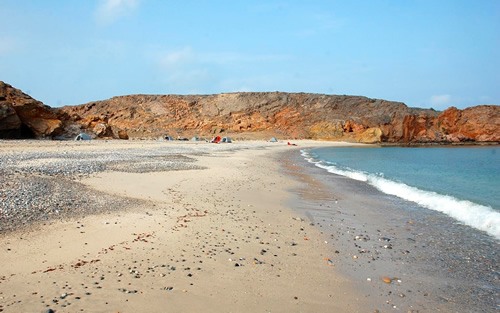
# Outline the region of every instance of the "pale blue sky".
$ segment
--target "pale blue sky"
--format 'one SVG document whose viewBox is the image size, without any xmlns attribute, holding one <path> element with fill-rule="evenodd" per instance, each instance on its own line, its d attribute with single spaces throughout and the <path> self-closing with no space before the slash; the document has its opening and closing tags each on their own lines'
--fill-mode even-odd
<svg viewBox="0 0 500 313">
<path fill-rule="evenodd" d="M 0 79 L 21 89 L 50 106 L 77 104 L 128 94 L 205 94 L 240 91 L 276 91 L 358 95 L 405 102 L 408 106 L 443 108 L 453 105 L 460 108 L 480 104 L 500 104 L 500 0 L 426 0 L 280 1 L 270 0 L 238 1 L 86 0 L 0 0 Z"/>
</svg>

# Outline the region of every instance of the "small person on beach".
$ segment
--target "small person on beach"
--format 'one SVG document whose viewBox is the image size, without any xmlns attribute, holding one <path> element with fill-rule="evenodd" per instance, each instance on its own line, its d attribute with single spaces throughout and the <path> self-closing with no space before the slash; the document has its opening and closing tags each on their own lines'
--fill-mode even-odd
<svg viewBox="0 0 500 313">
<path fill-rule="evenodd" d="M 295 144 L 293 144 L 289 142 L 288 141 L 288 145 L 291 146 L 298 146 Z"/>
</svg>

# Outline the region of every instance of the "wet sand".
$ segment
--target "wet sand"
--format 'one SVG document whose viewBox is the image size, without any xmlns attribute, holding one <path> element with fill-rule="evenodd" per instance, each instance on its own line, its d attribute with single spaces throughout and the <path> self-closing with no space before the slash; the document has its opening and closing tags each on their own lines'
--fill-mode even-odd
<svg viewBox="0 0 500 313">
<path fill-rule="evenodd" d="M 366 312 L 366 305 L 350 282 L 332 262 L 334 253 L 318 227 L 309 223 L 306 216 L 290 209 L 291 190 L 299 184 L 283 173 L 276 154 L 291 149 L 285 144 L 253 143 L 233 144 L 229 150 L 218 145 L 201 144 L 193 151 L 181 154 L 195 160 L 196 168 L 167 171 L 122 171 L 138 160 L 116 161 L 104 171 L 60 173 L 46 164 L 59 164 L 59 155 L 81 150 L 91 156 L 74 154 L 84 160 L 91 158 L 93 151 L 126 151 L 131 154 L 174 150 L 184 146 L 180 144 L 150 143 L 76 143 L 27 142 L 24 147 L 5 144 L 0 152 L 10 155 L 5 160 L 22 159 L 21 155 L 29 151 L 48 152 L 34 162 L 28 158 L 22 162 L 12 161 L 13 174 L 8 167 L 3 169 L 14 181 L 20 174 L 25 179 L 38 176 L 80 186 L 96 193 L 105 195 L 107 200 L 103 202 L 99 198 L 80 205 L 94 206 L 103 205 L 99 210 L 84 207 L 77 215 L 63 214 L 64 208 L 45 218 L 12 230 L 0 234 L 0 312 L 126 312 L 317 312 Z M 109 202 L 109 197 L 117 198 L 118 208 Z M 24 162 L 29 162 L 29 172 L 22 172 L 26 167 Z M 299 142 L 300 147 L 317 143 Z M 77 161 L 71 158 L 66 165 Z"/>
<path fill-rule="evenodd" d="M 329 173 L 306 162 L 298 153 L 287 153 L 286 171 L 302 182 L 302 187 L 294 190 L 296 197 L 291 204 L 297 211 L 309 217 L 309 221 L 318 227 L 331 243 L 331 249 L 335 251 L 333 261 L 338 270 L 348 277 L 366 303 L 368 312 L 493 312 L 499 309 L 500 280 L 499 242 L 485 233 L 460 224 L 446 215 L 420 207 L 414 203 L 381 193 L 367 184 Z"/>
</svg>

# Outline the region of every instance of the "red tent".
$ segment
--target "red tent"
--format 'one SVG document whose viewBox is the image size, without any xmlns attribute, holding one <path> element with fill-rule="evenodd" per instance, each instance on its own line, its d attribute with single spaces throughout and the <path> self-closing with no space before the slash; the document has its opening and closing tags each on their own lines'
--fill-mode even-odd
<svg viewBox="0 0 500 313">
<path fill-rule="evenodd" d="M 211 142 L 214 143 L 219 143 L 221 141 L 221 137 L 219 136 L 217 136 L 213 138 Z"/>
</svg>

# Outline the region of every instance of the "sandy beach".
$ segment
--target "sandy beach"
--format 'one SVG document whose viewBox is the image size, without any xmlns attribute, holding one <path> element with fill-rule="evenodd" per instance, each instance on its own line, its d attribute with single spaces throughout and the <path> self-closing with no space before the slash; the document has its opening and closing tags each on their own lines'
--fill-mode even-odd
<svg viewBox="0 0 500 313">
<path fill-rule="evenodd" d="M 0 146 L 0 265 L 0 312 L 390 312 L 491 312 L 497 305 L 498 242 L 488 236 L 472 232 L 445 215 L 419 208 L 415 204 L 384 194 L 365 184 L 327 173 L 304 160 L 300 151 L 312 147 L 353 145 L 348 143 L 307 141 L 280 142 L 246 141 L 229 144 L 213 144 L 202 142 L 126 141 L 61 142 L 53 141 L 1 141 Z"/>
<path fill-rule="evenodd" d="M 337 270 L 333 260 L 334 255 L 323 234 L 303 216 L 289 208 L 290 190 L 300 184 L 284 174 L 276 157 L 281 152 L 296 148 L 282 143 L 236 143 L 229 145 L 153 142 L 120 142 L 62 143 L 29 141 L 25 142 L 2 142 L 1 153 L 18 159 L 24 153 L 37 153 L 38 159 L 27 159 L 17 163 L 19 169 L 29 162 L 31 171 L 49 164 L 57 164 L 58 157 L 70 153 L 132 153 L 153 151 L 157 154 L 177 150 L 197 168 L 156 171 L 121 171 L 127 164 L 117 170 L 94 171 L 88 174 L 54 174 L 49 178 L 86 186 L 92 192 L 116 199 L 123 207 L 109 206 L 74 216 L 70 213 L 3 232 L 0 239 L 0 262 L 3 266 L 0 276 L 0 312 L 44 312 L 50 309 L 56 312 L 255 312 L 365 312 L 366 307 L 348 280 Z M 299 142 L 298 147 L 322 143 Z M 26 176 L 47 174 L 30 173 Z"/>
</svg>

